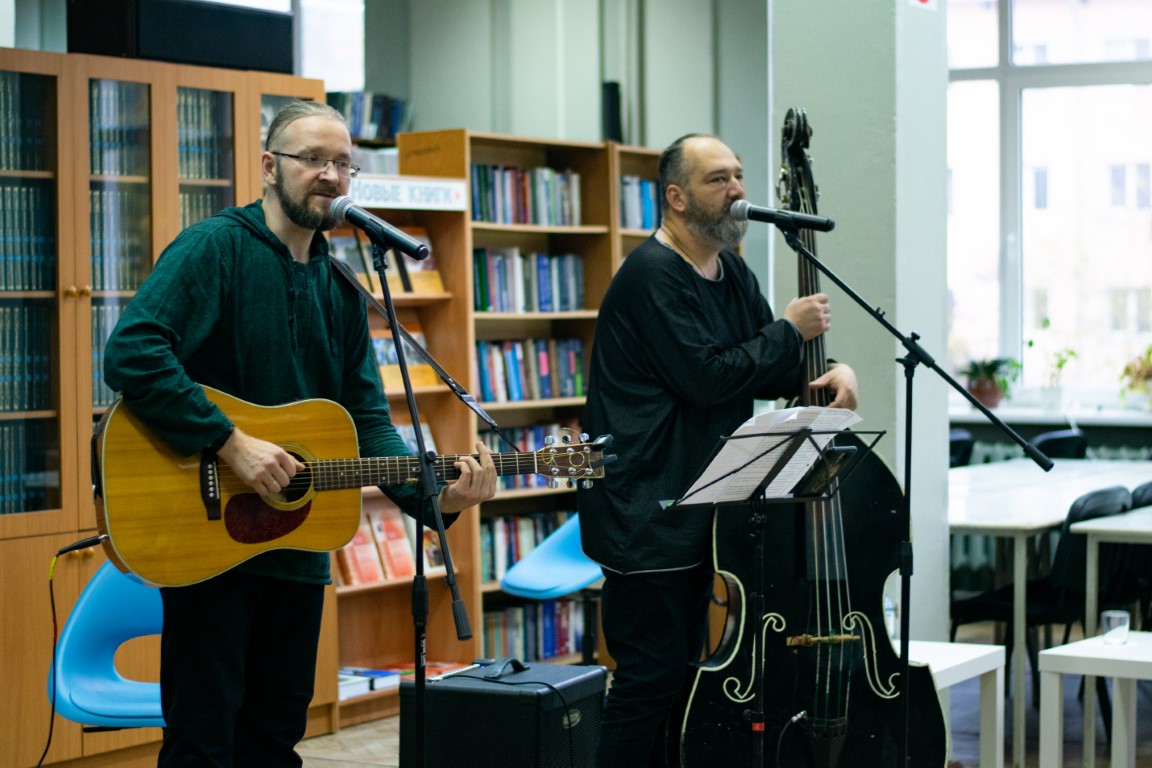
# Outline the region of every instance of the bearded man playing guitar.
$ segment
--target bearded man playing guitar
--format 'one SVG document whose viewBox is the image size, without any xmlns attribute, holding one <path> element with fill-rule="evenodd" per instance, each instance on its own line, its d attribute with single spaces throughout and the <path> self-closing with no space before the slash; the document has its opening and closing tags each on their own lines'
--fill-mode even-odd
<svg viewBox="0 0 1152 768">
<path fill-rule="evenodd" d="M 241 430 L 206 393 L 204 385 L 263 407 L 320 397 L 340 403 L 354 421 L 360 456 L 401 456 L 409 453 L 391 421 L 369 338 L 365 303 L 333 268 L 322 231 L 335 226 L 331 201 L 347 193 L 352 175 L 350 133 L 340 113 L 319 102 L 292 102 L 271 121 L 261 163 L 266 196 L 244 207 L 227 209 L 185 230 L 163 251 L 153 272 L 127 307 L 106 347 L 105 376 L 128 408 L 157 437 L 182 457 L 213 451 L 252 492 L 271 499 L 286 489 L 306 465 L 279 445 Z M 312 694 L 325 584 L 330 583 L 329 553 L 272 548 L 220 574 L 189 585 L 163 588 L 164 622 L 161 649 L 161 693 L 166 725 L 159 766 L 276 768 L 301 765 L 295 746 L 303 736 Z M 442 512 L 454 513 L 493 496 L 496 474 L 489 451 L 477 442 L 478 457 L 462 456 L 456 463 L 459 479 L 442 487 L 438 500 Z M 422 520 L 432 509 L 420 509 L 419 485 L 385 486 L 383 490 L 410 514 Z M 156 523 L 163 525 L 165 500 L 155 498 Z"/>
</svg>

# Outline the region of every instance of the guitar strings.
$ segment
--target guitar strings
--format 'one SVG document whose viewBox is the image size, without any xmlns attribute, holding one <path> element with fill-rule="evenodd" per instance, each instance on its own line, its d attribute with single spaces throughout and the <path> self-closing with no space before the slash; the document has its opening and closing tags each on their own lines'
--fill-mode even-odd
<svg viewBox="0 0 1152 768">
<path fill-rule="evenodd" d="M 321 459 L 302 462 L 306 468 L 292 477 L 279 493 L 301 491 L 315 485 L 321 489 L 351 488 L 382 484 L 396 484 L 418 480 L 421 460 L 411 455 L 342 459 Z M 584 470 L 594 471 L 592 477 L 599 476 L 591 467 L 591 455 L 579 445 L 569 445 L 561 449 L 548 448 L 533 452 L 506 452 L 490 454 L 498 475 L 527 474 L 547 474 L 539 469 L 541 465 L 555 467 L 559 464 L 567 464 L 570 469 L 576 468 L 579 472 L 562 478 L 567 479 L 581 477 Z M 479 462 L 479 454 L 439 455 L 433 461 L 433 469 L 438 479 L 457 480 L 461 473 L 454 464 L 468 455 Z M 217 466 L 221 476 L 239 482 L 239 476 L 226 462 L 218 461 Z"/>
</svg>

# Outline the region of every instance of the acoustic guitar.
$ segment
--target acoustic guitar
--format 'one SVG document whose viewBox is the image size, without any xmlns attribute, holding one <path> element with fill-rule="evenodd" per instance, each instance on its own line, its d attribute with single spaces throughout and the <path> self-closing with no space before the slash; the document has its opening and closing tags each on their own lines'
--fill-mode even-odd
<svg viewBox="0 0 1152 768">
<path fill-rule="evenodd" d="M 286 548 L 319 552 L 338 549 L 351 540 L 361 522 L 361 487 L 417 482 L 421 471 L 421 459 L 411 456 L 359 458 L 356 428 L 349 413 L 333 400 L 311 399 L 274 407 L 256 405 L 205 386 L 205 394 L 243 431 L 279 445 L 305 465 L 277 495 L 258 495 L 210 451 L 182 457 L 150 431 L 117 399 L 97 425 L 92 448 L 98 526 L 107 556 L 119 569 L 155 586 L 182 586 L 209 579 L 267 550 Z M 535 452 L 492 454 L 498 475 L 540 474 L 554 481 L 589 481 L 604 477 L 603 465 L 613 458 L 602 453 L 612 440 L 607 435 L 592 442 L 572 442 L 570 436 Z M 454 480 L 460 475 L 454 464 L 461 456 L 436 456 L 433 466 L 437 479 Z"/>
</svg>

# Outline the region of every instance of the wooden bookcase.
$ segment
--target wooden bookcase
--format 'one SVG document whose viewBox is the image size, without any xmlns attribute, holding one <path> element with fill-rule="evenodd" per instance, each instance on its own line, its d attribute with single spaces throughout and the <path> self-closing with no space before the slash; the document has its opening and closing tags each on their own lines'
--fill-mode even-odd
<svg viewBox="0 0 1152 768">
<path fill-rule="evenodd" d="M 585 381 L 597 309 L 612 277 L 627 252 L 651 232 L 622 228 L 620 179 L 622 172 L 655 180 L 658 152 L 615 144 L 536 139 L 461 130 L 402 133 L 398 138 L 400 171 L 404 174 L 465 178 L 469 180 L 469 212 L 461 219 L 459 272 L 454 278 L 453 334 L 467 350 L 466 371 L 471 391 L 505 432 L 552 422 L 578 422 L 584 402 L 583 392 L 546 398 L 484 398 L 481 378 L 485 369 L 476 342 L 530 339 L 573 338 L 581 340 L 584 354 L 581 376 Z M 475 299 L 478 264 L 470 257 L 476 249 L 494 250 L 516 248 L 521 253 L 577 254 L 583 263 L 583 306 L 544 312 L 530 304 L 510 311 L 490 311 Z M 501 168 L 571 170 L 579 173 L 579 221 L 562 224 L 501 223 L 483 220 L 481 195 L 487 193 L 491 182 L 477 174 L 477 166 Z M 469 580 L 479 585 L 478 609 L 473 611 L 472 627 L 477 637 L 486 631 L 486 614 L 495 614 L 524 603 L 500 592 L 499 583 L 482 570 L 487 563 L 479 548 L 486 546 L 487 529 L 501 521 L 576 509 L 575 495 L 570 488 L 522 487 L 501 490 L 495 499 L 483 505 L 469 525 L 468 560 L 464 561 Z M 480 640 L 476 650 L 487 655 L 522 655 Z M 468 435 L 488 430 L 476 417 L 464 411 Z M 550 660 L 577 660 L 578 652 Z M 524 197 L 532 199 L 532 185 Z"/>
<path fill-rule="evenodd" d="M 52 650 L 52 611 L 43 581 L 56 550 L 95 532 L 89 441 L 93 425 L 111 398 L 100 377 L 102 345 L 113 323 L 165 245 L 187 224 L 227 205 L 247 203 L 261 194 L 258 166 L 261 106 L 278 97 L 324 98 L 323 84 L 317 80 L 104 57 L 0 49 L 0 320 L 0 454 L 4 507 L 0 516 L 0 613 L 14 618 L 0 643 L 7 693 L 0 707 L 0 768 L 34 766 L 47 740 L 51 712 L 45 689 Z M 160 729 L 83 734 L 79 725 L 57 717 L 45 764 L 154 766 Z M 335 600 L 324 630 L 311 732 L 325 732 L 335 727 L 336 680 Z M 53 583 L 56 619 L 63 622 L 87 580 L 105 558 L 96 547 L 72 553 L 56 564 Z M 155 680 L 159 643 L 144 640 L 123 653 L 130 675 Z"/>
</svg>

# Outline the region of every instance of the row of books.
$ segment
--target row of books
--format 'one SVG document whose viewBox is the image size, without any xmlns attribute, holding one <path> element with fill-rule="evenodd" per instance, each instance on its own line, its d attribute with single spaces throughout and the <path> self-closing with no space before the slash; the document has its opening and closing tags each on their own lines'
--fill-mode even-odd
<svg viewBox="0 0 1152 768">
<path fill-rule="evenodd" d="M 445 567 L 437 532 L 431 529 L 417 530 L 417 523 L 403 514 L 389 498 L 382 496 L 368 507 L 352 540 L 335 553 L 337 568 L 334 577 L 339 585 L 362 585 L 379 584 L 389 580 L 411 579 L 416 573 L 414 540 L 420 539 L 424 560 L 424 574 L 429 575 L 443 572 Z"/>
<path fill-rule="evenodd" d="M 443 282 L 437 270 L 431 242 L 426 230 L 420 227 L 401 227 L 402 231 L 420 241 L 429 248 L 429 256 L 422 260 L 416 260 L 406 255 L 401 255 L 401 261 L 396 261 L 396 251 L 390 250 L 383 253 L 385 272 L 390 292 L 405 291 L 409 292 L 436 293 L 443 292 Z M 383 289 L 374 261 L 372 243 L 362 238 L 355 230 L 352 236 L 330 235 L 329 240 L 330 254 L 351 268 L 363 286 L 376 295 L 382 295 Z"/>
<path fill-rule="evenodd" d="M 517 246 L 503 248 L 477 248 L 473 249 L 474 310 L 484 312 L 543 312 L 580 310 L 584 308 L 584 258 L 577 254 L 522 253 Z"/>
<path fill-rule="evenodd" d="M 180 226 L 182 230 L 197 222 L 207 218 L 217 212 L 232 205 L 233 197 L 233 192 L 231 188 L 214 188 L 192 191 L 180 190 L 179 195 L 179 204 Z"/>
<path fill-rule="evenodd" d="M 398 689 L 402 681 L 414 679 L 416 672 L 414 662 L 400 665 L 376 667 L 352 666 L 345 666 L 338 669 L 339 681 L 339 699 L 344 700 L 374 692 Z M 425 679 L 430 679 L 436 676 L 450 674 L 455 671 L 463 670 L 470 665 L 455 662 L 425 661 Z"/>
<path fill-rule="evenodd" d="M 483 632 L 482 643 L 484 656 L 491 658 L 513 657 L 526 661 L 538 661 L 579 652 L 583 642 L 583 604 L 578 600 L 564 598 L 529 603 L 485 612 L 483 616 Z"/>
<path fill-rule="evenodd" d="M 104 376 L 104 352 L 107 341 L 120 317 L 123 307 L 118 303 L 94 302 L 92 308 L 92 395 L 94 408 L 105 408 L 111 405 L 116 393 L 106 384 Z"/>
<path fill-rule="evenodd" d="M 525 556 L 573 515 L 574 511 L 553 510 L 524 514 L 481 518 L 480 525 L 481 576 L 482 582 L 499 582 L 509 568 Z"/>
<path fill-rule="evenodd" d="M 393 425 L 407 446 L 410 455 L 418 455 L 418 447 L 415 434 L 415 428 L 410 424 L 402 424 L 397 423 Z M 425 448 L 436 453 L 437 448 L 428 424 L 421 421 L 421 432 Z"/>
<path fill-rule="evenodd" d="M 328 104 L 342 113 L 348 125 L 352 138 L 390 145 L 394 145 L 397 135 L 406 129 L 409 122 L 409 105 L 406 100 L 371 91 L 355 91 L 353 92 L 328 92 L 325 97 Z"/>
<path fill-rule="evenodd" d="M 0 290 L 51 290 L 55 288 L 56 277 L 55 194 L 53 186 L 45 180 L 21 180 L 8 178 L 0 180 Z"/>
<path fill-rule="evenodd" d="M 231 177 L 232 155 L 232 111 L 230 94 L 200 89 L 179 88 L 177 96 L 177 130 L 178 174 L 181 179 L 218 179 Z"/>
<path fill-rule="evenodd" d="M 576 419 L 570 419 L 563 422 L 555 422 L 531 426 L 506 428 L 502 430 L 504 437 L 515 444 L 520 452 L 534 452 L 546 447 L 546 438 L 555 437 L 558 443 L 565 430 L 578 435 L 579 427 Z M 503 489 L 546 487 L 547 479 L 540 475 L 507 475 L 497 478 L 497 487 Z M 480 436 L 488 448 L 494 452 L 508 451 L 508 443 L 493 431 L 484 431 Z"/>
<path fill-rule="evenodd" d="M 90 172 L 94 175 L 147 176 L 149 167 L 148 86 L 144 84 L 105 80 L 90 80 L 89 94 L 90 126 Z"/>
<path fill-rule="evenodd" d="M 570 170 L 558 170 L 548 167 L 540 167 L 525 169 L 514 166 L 471 164 L 472 217 L 474 221 L 508 224 L 531 224 L 545 226 L 578 226 L 582 223 L 580 196 L 580 173 Z"/>
<path fill-rule="evenodd" d="M 621 188 L 621 220 L 623 228 L 653 230 L 659 226 L 661 218 L 661 207 L 659 197 L 659 186 L 657 181 L 632 175 L 623 175 L 620 180 Z"/>
<path fill-rule="evenodd" d="M 0 170 L 43 170 L 47 168 L 44 155 L 45 111 L 52 103 L 51 92 L 46 86 L 49 79 L 43 76 L 6 71 L 0 73 Z"/>
<path fill-rule="evenodd" d="M 583 341 L 578 338 L 530 339 L 512 340 L 483 340 L 476 342 L 479 383 L 482 399 L 487 402 L 518 401 L 585 396 Z"/>
<path fill-rule="evenodd" d="M 0 514 L 11 514 L 47 508 L 50 496 L 59 504 L 59 491 L 60 485 L 58 468 L 49 469 L 45 463 L 51 455 L 58 458 L 58 443 L 54 437 L 55 422 L 41 421 L 0 421 Z M 51 450 L 51 446 L 56 446 L 57 450 Z"/>
<path fill-rule="evenodd" d="M 147 267 L 151 265 L 150 246 L 150 203 L 147 189 L 122 187 L 105 188 L 97 186 L 90 190 L 91 215 L 90 213 L 93 288 L 98 291 L 133 290 L 138 288 L 147 274 Z"/>
<path fill-rule="evenodd" d="M 373 348 L 378 365 L 383 366 L 399 364 L 394 338 L 390 331 L 386 330 L 381 332 L 375 332 L 372 337 Z M 423 332 L 415 323 L 408 323 L 405 327 L 410 337 L 423 349 L 427 350 L 427 343 Z M 418 354 L 406 340 L 402 340 L 406 362 L 410 364 L 422 362 Z"/>
<path fill-rule="evenodd" d="M 47 301 L 26 302 L 3 300 L 0 304 L 0 412 L 15 412 L 52 409 L 53 361 L 52 357 L 54 318 L 54 306 Z"/>
</svg>

